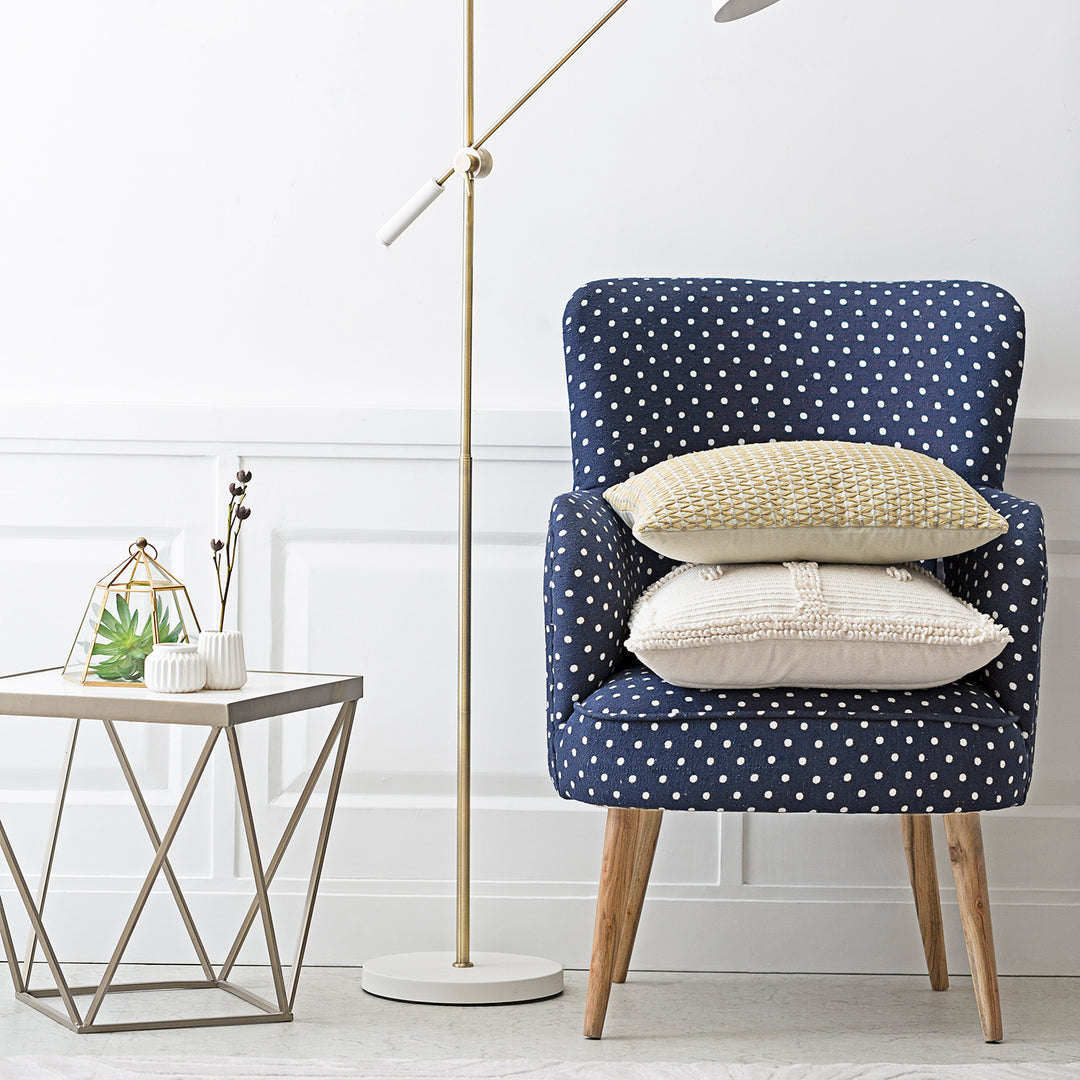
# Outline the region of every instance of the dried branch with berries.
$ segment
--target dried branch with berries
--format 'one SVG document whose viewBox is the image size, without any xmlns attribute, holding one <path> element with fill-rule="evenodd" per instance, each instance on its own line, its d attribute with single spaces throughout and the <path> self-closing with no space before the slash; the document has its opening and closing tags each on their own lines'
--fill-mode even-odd
<svg viewBox="0 0 1080 1080">
<path fill-rule="evenodd" d="M 233 574 L 237 564 L 239 535 L 243 524 L 251 515 L 251 509 L 244 504 L 248 485 L 252 478 L 252 472 L 240 470 L 236 475 L 237 482 L 229 484 L 230 501 L 227 508 L 225 540 L 211 539 L 210 544 L 218 585 L 220 606 L 219 631 L 224 630 L 226 607 Z M 225 570 L 224 582 L 222 578 L 222 555 L 223 551 Z"/>
</svg>

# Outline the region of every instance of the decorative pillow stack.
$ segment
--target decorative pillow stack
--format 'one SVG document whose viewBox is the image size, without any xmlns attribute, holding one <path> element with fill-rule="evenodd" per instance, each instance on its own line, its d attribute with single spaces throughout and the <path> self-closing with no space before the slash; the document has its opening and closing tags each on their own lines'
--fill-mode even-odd
<svg viewBox="0 0 1080 1080">
<path fill-rule="evenodd" d="M 795 686 L 880 689 L 925 688 L 950 682 L 989 663 L 1011 639 L 1006 630 L 950 594 L 935 578 L 914 566 L 888 565 L 957 554 L 1006 533 L 1008 524 L 959 476 L 933 459 L 903 448 L 835 442 L 789 442 L 733 446 L 673 458 L 606 490 L 605 497 L 643 543 L 665 555 L 694 565 L 676 568 L 639 598 L 632 613 L 627 647 L 660 676 L 675 685 L 710 688 Z"/>
</svg>

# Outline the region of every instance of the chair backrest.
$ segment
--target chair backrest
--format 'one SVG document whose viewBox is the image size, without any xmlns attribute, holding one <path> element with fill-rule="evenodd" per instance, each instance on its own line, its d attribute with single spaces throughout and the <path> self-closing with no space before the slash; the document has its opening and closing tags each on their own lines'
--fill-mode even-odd
<svg viewBox="0 0 1080 1080">
<path fill-rule="evenodd" d="M 623 279 L 590 282 L 577 291 L 565 310 L 564 337 L 576 489 L 607 487 L 670 457 L 718 446 L 775 440 L 826 439 L 904 446 L 936 458 L 974 484 L 1001 488 L 1023 362 L 1025 317 L 1013 297 L 997 286 L 969 281 L 870 282 L 785 282 L 726 279 Z"/>
</svg>

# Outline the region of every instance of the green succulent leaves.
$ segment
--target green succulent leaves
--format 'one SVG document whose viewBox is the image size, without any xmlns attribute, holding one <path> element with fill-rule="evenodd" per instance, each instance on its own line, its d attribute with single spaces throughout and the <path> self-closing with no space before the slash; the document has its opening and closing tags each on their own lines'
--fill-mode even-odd
<svg viewBox="0 0 1080 1080">
<path fill-rule="evenodd" d="M 153 614 L 148 612 L 144 626 L 140 629 L 138 611 L 133 611 L 124 596 L 116 594 L 116 615 L 106 610 L 101 614 L 92 657 L 102 656 L 101 661 L 90 667 L 91 672 L 100 680 L 115 682 L 143 682 L 145 660 L 155 645 Z M 169 612 L 166 606 L 160 614 L 157 626 L 157 643 L 175 643 L 182 640 L 183 628 L 181 623 L 172 628 L 169 623 Z"/>
</svg>

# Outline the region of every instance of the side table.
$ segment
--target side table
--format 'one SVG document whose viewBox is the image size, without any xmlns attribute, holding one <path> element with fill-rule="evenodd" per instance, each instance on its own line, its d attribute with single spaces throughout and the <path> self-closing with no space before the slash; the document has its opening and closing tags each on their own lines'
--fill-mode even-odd
<svg viewBox="0 0 1080 1080">
<path fill-rule="evenodd" d="M 78 1034 L 291 1021 L 357 703 L 363 691 L 362 677 L 251 671 L 246 687 L 236 691 L 203 691 L 193 694 L 158 694 L 139 688 L 85 687 L 64 681 L 58 668 L 0 678 L 0 715 L 68 718 L 72 722 L 37 895 L 32 894 L 0 819 L 0 846 L 32 928 L 25 961 L 20 966 L 3 904 L 0 899 L 0 935 L 17 998 Z M 156 853 L 102 978 L 96 986 L 70 986 L 45 928 L 44 912 L 80 725 L 85 721 L 101 721 Z M 256 892 L 224 963 L 215 972 L 169 859 L 169 851 L 223 730 L 226 737 Z M 334 704 L 341 706 L 271 860 L 265 866 L 260 854 L 237 733 L 239 725 Z M 129 721 L 206 727 L 207 737 L 164 835 L 159 835 L 122 744 L 117 726 Z M 195 950 L 204 978 L 196 980 L 131 983 L 114 983 L 117 970 L 158 877 L 163 873 Z M 267 892 L 330 756 L 334 761 L 291 970 L 287 983 Z M 96 1019 L 109 993 L 169 990 L 223 990 L 255 1007 L 254 1014 L 106 1023 Z M 257 915 L 262 918 L 276 998 L 272 1002 L 232 982 L 229 978 Z M 56 988 L 31 989 L 31 977 L 38 948 L 51 972 Z M 92 999 L 81 1013 L 75 998 L 91 995 Z M 46 1002 L 59 997 L 64 1012 Z"/>
</svg>

